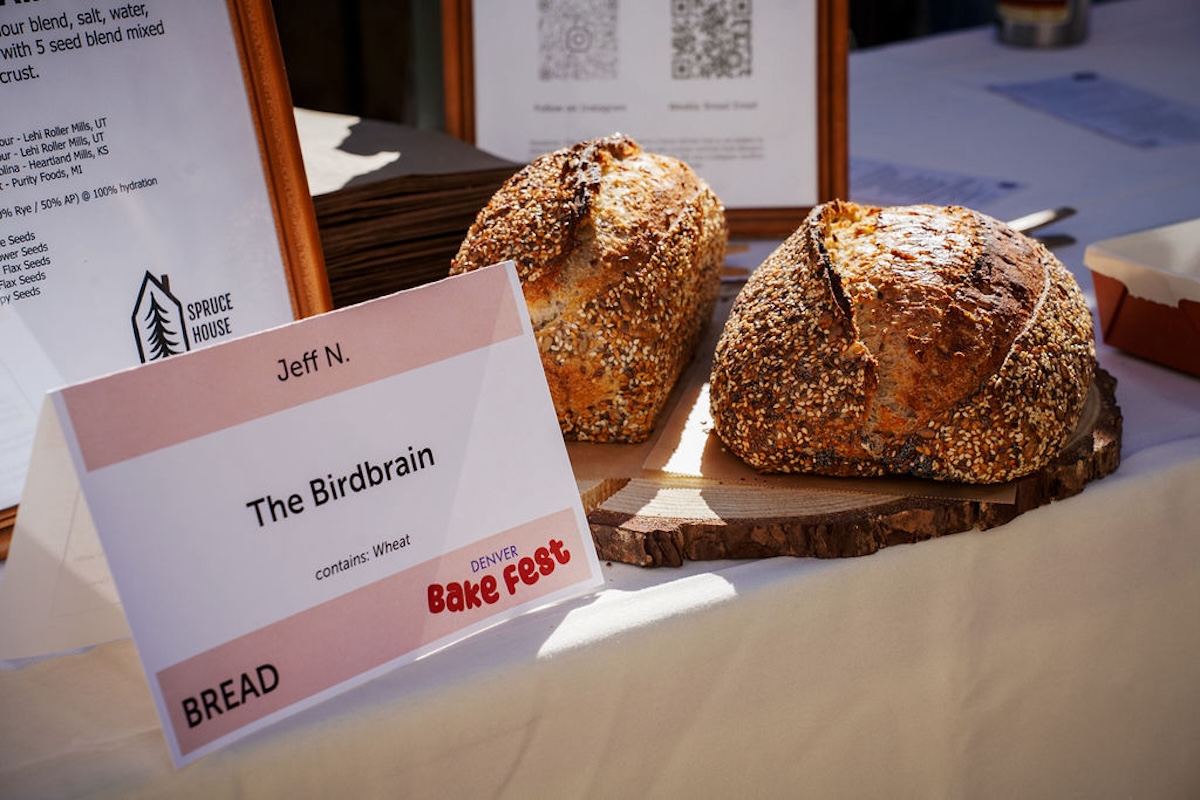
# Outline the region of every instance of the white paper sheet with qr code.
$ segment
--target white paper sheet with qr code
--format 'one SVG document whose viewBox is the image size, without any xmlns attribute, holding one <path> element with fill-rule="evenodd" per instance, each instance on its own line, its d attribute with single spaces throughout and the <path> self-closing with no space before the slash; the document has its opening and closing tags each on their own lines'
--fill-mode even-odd
<svg viewBox="0 0 1200 800">
<path fill-rule="evenodd" d="M 812 205 L 818 199 L 816 0 L 698 0 L 647 4 L 609 0 L 490 0 L 473 4 L 476 144 L 486 151 L 521 162 L 586 139 L 622 132 L 634 138 L 644 149 L 682 159 L 707 180 L 728 208 L 762 208 Z"/>
</svg>

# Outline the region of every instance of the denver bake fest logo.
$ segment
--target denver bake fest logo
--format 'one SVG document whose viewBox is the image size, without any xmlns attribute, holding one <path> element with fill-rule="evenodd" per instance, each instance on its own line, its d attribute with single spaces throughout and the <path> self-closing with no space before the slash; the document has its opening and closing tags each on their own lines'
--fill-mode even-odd
<svg viewBox="0 0 1200 800">
<path fill-rule="evenodd" d="M 130 317 L 140 362 L 145 363 L 189 351 L 193 345 L 232 335 L 232 326 L 228 314 L 233 308 L 230 291 L 187 304 L 186 312 L 183 304 L 171 291 L 168 274 L 157 277 L 146 270 Z"/>
</svg>

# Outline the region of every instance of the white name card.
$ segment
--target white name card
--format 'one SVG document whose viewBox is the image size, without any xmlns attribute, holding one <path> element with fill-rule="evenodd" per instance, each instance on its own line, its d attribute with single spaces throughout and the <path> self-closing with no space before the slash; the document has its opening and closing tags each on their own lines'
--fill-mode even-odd
<svg viewBox="0 0 1200 800">
<path fill-rule="evenodd" d="M 52 398 L 153 693 L 174 760 L 179 765 L 480 628 L 600 583 L 599 567 L 514 270 L 508 263 L 60 390 Z"/>
</svg>

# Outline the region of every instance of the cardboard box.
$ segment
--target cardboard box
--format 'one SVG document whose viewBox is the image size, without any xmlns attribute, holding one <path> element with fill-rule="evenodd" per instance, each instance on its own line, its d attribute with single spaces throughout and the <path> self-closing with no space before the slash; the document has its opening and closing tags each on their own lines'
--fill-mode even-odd
<svg viewBox="0 0 1200 800">
<path fill-rule="evenodd" d="M 1188 221 L 1097 242 L 1086 248 L 1084 260 L 1092 275 L 1104 341 L 1115 348 L 1200 377 L 1200 219 Z"/>
</svg>

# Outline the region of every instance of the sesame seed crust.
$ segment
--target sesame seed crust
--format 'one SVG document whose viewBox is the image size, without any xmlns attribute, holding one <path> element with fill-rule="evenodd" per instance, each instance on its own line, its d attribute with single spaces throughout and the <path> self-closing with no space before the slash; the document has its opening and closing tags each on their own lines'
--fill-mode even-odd
<svg viewBox="0 0 1200 800">
<path fill-rule="evenodd" d="M 880 208 L 835 201 L 815 207 L 801 227 L 756 270 L 736 301 L 716 348 L 710 394 L 715 430 L 728 449 L 752 466 L 765 472 L 801 472 L 843 476 L 909 475 L 982 484 L 1009 480 L 1041 469 L 1060 451 L 1079 420 L 1095 368 L 1092 317 L 1074 277 L 1044 246 L 985 215 L 960 207 L 917 206 Z"/>
<path fill-rule="evenodd" d="M 713 191 L 683 161 L 645 152 L 632 138 L 618 134 L 585 142 L 539 157 L 508 180 L 481 210 L 450 266 L 453 275 L 510 259 L 516 264 L 560 427 L 567 439 L 602 442 L 639 442 L 648 438 L 673 386 L 690 359 L 716 301 L 728 234 L 724 210 Z"/>
</svg>

